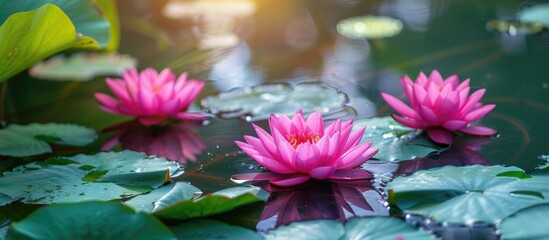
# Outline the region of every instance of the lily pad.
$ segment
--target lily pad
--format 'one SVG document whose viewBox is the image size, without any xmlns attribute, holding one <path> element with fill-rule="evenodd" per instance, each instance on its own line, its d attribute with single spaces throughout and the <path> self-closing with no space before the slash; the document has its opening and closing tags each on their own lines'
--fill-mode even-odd
<svg viewBox="0 0 549 240">
<path fill-rule="evenodd" d="M 258 188 L 250 187 L 233 187 L 216 192 L 194 199 L 188 199 L 185 194 L 177 191 L 172 191 L 162 197 L 155 202 L 155 207 L 153 210 L 153 214 L 158 217 L 163 219 L 180 220 L 209 216 L 229 211 L 241 206 L 257 202 L 264 201 L 268 198 L 268 194 L 264 191 Z"/>
<path fill-rule="evenodd" d="M 4 194 L 15 200 L 20 200 L 25 203 L 42 204 L 73 202 L 92 200 L 109 200 L 126 198 L 147 192 L 160 186 L 169 180 L 169 175 L 177 169 L 178 165 L 162 158 L 148 157 L 142 153 L 125 151 L 117 153 L 113 152 L 92 155 L 78 155 L 71 157 L 51 158 L 43 162 L 39 162 L 23 165 L 16 168 L 11 172 L 6 172 L 0 179 L 2 183 L 0 187 L 0 193 Z"/>
<path fill-rule="evenodd" d="M 439 152 L 445 149 L 445 148 L 433 142 L 416 130 L 404 126 L 398 123 L 388 116 L 386 117 L 377 117 L 366 119 L 355 120 L 353 126 L 353 131 L 365 126 L 367 127 L 363 136 L 361 142 L 373 142 L 372 148 L 379 148 L 378 153 L 373 157 L 382 160 L 389 161 L 410 160 L 419 157 L 424 157 L 431 153 Z"/>
<path fill-rule="evenodd" d="M 344 225 L 340 221 L 326 220 L 321 220 L 302 222 L 296 222 L 268 232 L 265 237 L 268 240 L 273 239 L 324 239 L 328 240 L 337 239 L 345 240 L 358 239 L 368 240 L 373 239 L 377 240 L 410 239 L 436 239 L 428 233 L 417 229 L 403 221 L 395 218 L 381 217 L 375 217 L 373 218 L 354 218 L 350 220 Z"/>
<path fill-rule="evenodd" d="M 464 224 L 470 224 L 476 222 L 482 222 L 493 224 L 518 210 L 544 201 L 549 193 L 548 176 L 537 176 L 529 177 L 521 169 L 514 167 L 493 166 L 487 167 L 478 165 L 462 167 L 447 166 L 442 168 L 419 171 L 407 177 L 397 177 L 384 188 L 388 192 L 390 204 L 395 204 L 400 208 L 408 212 L 429 217 L 437 221 L 454 222 Z"/>
<path fill-rule="evenodd" d="M 42 79 L 57 80 L 66 80 L 85 81 L 90 80 L 98 76 L 120 76 L 123 70 L 137 66 L 137 60 L 129 55 L 123 55 L 115 53 L 78 53 L 67 57 L 61 56 L 57 56 L 35 65 L 31 68 L 29 72 L 31 76 Z"/>
<path fill-rule="evenodd" d="M 5 128 L 0 130 L 0 155 L 13 156 L 19 157 L 35 155 L 45 153 L 51 153 L 52 150 L 48 143 L 73 146 L 84 146 L 94 141 L 97 138 L 95 130 L 77 125 L 70 124 L 48 123 L 44 124 L 35 123 L 27 125 L 20 125 L 12 124 Z"/>
<path fill-rule="evenodd" d="M 547 226 L 549 226 L 549 218 L 546 217 L 549 215 L 549 203 L 543 203 L 523 209 L 503 219 L 499 225 L 499 232 L 502 236 L 503 239 L 549 239 L 549 231 L 547 231 Z"/>
<path fill-rule="evenodd" d="M 337 25 L 337 29 L 338 33 L 346 37 L 353 39 L 379 39 L 391 37 L 397 35 L 402 31 L 403 25 L 400 20 L 384 16 L 359 16 L 357 17 L 353 17 L 341 20 Z"/>
<path fill-rule="evenodd" d="M 12 224 L 8 231 L 7 239 L 176 239 L 171 231 L 157 219 L 145 213 L 137 213 L 132 209 L 117 202 L 94 202 L 62 204 L 47 206 L 39 209 L 20 222 Z"/>
<path fill-rule="evenodd" d="M 541 24 L 547 28 L 549 28 L 549 3 L 546 3 L 542 4 L 538 4 L 524 9 L 518 14 L 518 18 L 522 23 Z"/>
<path fill-rule="evenodd" d="M 178 199 L 174 201 L 182 201 L 191 199 L 198 194 L 202 194 L 202 192 L 197 188 L 187 183 L 181 182 L 177 182 L 164 186 L 163 186 L 146 194 L 137 196 L 125 202 L 125 204 L 131 206 L 137 210 L 147 212 L 152 212 L 156 208 L 163 207 L 159 204 L 163 204 L 167 201 L 163 199 Z M 172 200 L 168 202 L 172 202 Z"/>
<path fill-rule="evenodd" d="M 223 222 L 213 220 L 205 219 L 201 219 L 199 220 L 195 220 L 177 225 L 178 226 L 171 227 L 172 232 L 175 234 L 178 239 L 184 239 L 189 240 L 198 239 L 213 239 L 236 240 L 246 239 L 247 240 L 259 240 L 264 239 L 254 231 L 242 227 L 234 226 L 229 225 Z"/>
<path fill-rule="evenodd" d="M 305 114 L 315 111 L 324 113 L 343 108 L 348 101 L 347 95 L 333 88 L 318 84 L 307 83 L 294 85 L 286 84 L 272 84 L 238 89 L 231 91 L 222 93 L 217 96 L 212 96 L 202 100 L 201 105 L 207 110 L 223 118 L 242 117 L 249 121 L 254 121 L 262 119 L 266 119 L 272 114 L 278 114 L 293 115 L 298 109 L 302 109 Z"/>
</svg>

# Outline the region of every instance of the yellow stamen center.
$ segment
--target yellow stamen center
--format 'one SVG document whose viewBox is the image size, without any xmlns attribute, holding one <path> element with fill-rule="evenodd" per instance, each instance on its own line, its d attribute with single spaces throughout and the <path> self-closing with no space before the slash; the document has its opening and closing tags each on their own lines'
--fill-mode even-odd
<svg viewBox="0 0 549 240">
<path fill-rule="evenodd" d="M 299 147 L 297 146 L 303 143 L 308 142 L 313 144 L 318 142 L 320 139 L 320 138 L 319 134 L 315 133 L 309 133 L 307 134 L 291 134 L 288 136 L 287 137 L 288 142 L 295 148 Z"/>
</svg>

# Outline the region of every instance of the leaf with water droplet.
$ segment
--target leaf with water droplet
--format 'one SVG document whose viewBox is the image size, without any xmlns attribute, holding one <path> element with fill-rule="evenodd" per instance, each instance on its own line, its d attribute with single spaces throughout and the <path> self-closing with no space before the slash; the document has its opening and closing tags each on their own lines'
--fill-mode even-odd
<svg viewBox="0 0 549 240">
<path fill-rule="evenodd" d="M 45 124 L 34 123 L 27 125 L 20 125 L 12 124 L 7 127 L 0 130 L 0 155 L 13 156 L 21 157 L 22 156 L 28 156 L 52 152 L 51 148 L 48 143 L 73 146 L 83 146 L 93 142 L 96 138 L 95 130 L 88 128 L 72 124 L 47 123 Z"/>
<path fill-rule="evenodd" d="M 396 122 L 390 117 L 374 117 L 374 118 L 354 120 L 353 131 L 365 126 L 367 127 L 363 136 L 361 142 L 372 142 L 373 144 L 370 148 L 379 148 L 378 153 L 373 157 L 381 160 L 388 161 L 410 160 L 419 157 L 423 157 L 429 154 L 439 152 L 446 148 L 433 142 L 416 130 L 404 126 Z"/>
<path fill-rule="evenodd" d="M 201 105 L 209 111 L 223 118 L 242 117 L 249 121 L 254 121 L 262 119 L 266 119 L 272 114 L 284 114 L 290 116 L 295 114 L 296 110 L 301 109 L 306 114 L 315 111 L 325 113 L 342 109 L 348 101 L 347 95 L 335 89 L 319 84 L 306 83 L 297 85 L 283 84 L 276 84 L 262 85 L 254 87 L 237 89 L 232 91 L 222 93 L 217 96 L 212 96 L 202 100 Z"/>
</svg>

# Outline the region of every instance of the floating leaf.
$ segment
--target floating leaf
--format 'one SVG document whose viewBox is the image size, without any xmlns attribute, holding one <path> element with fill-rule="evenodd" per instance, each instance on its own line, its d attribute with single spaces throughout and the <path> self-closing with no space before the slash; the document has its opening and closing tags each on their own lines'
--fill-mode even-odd
<svg viewBox="0 0 549 240">
<path fill-rule="evenodd" d="M 132 209 L 117 202 L 93 202 L 62 204 L 47 206 L 39 209 L 20 222 L 12 224 L 8 231 L 7 239 L 175 239 L 174 235 L 170 231 L 165 225 L 155 218 L 145 213 L 137 213 Z"/>
<path fill-rule="evenodd" d="M 78 146 L 83 146 L 93 142 L 96 138 L 95 130 L 77 125 L 70 124 L 48 123 L 44 124 L 34 123 L 27 125 L 20 125 L 12 124 L 5 128 L 0 130 L 0 155 L 15 156 L 19 157 L 24 156 L 28 156 L 52 152 L 52 150 L 48 143 L 63 145 Z"/>
<path fill-rule="evenodd" d="M 178 239 L 184 239 L 188 240 L 199 239 L 214 239 L 237 240 L 245 239 L 248 240 L 260 240 L 263 238 L 254 231 L 244 228 L 236 226 L 232 226 L 227 224 L 223 222 L 213 220 L 205 219 L 201 219 L 199 220 L 195 220 L 177 225 L 178 226 L 171 227 L 172 232 L 175 234 Z"/>
<path fill-rule="evenodd" d="M 503 239 L 549 239 L 549 231 L 547 231 L 547 226 L 549 226 L 549 218 L 546 217 L 549 215 L 549 203 L 544 203 L 525 208 L 503 219 L 499 225 L 499 232 Z"/>
<path fill-rule="evenodd" d="M 372 148 L 379 148 L 378 153 L 373 157 L 386 161 L 409 160 L 418 157 L 423 157 L 431 153 L 440 151 L 444 149 L 443 147 L 433 142 L 415 130 L 404 126 L 396 122 L 390 117 L 374 117 L 374 118 L 355 120 L 353 126 L 353 131 L 365 126 L 367 127 L 361 142 L 373 142 Z"/>
<path fill-rule="evenodd" d="M 420 171 L 406 177 L 397 177 L 386 186 L 386 191 L 394 192 L 394 199 L 397 206 L 411 213 L 418 214 L 432 218 L 437 221 L 444 221 L 470 224 L 474 222 L 481 221 L 491 224 L 496 223 L 506 216 L 522 208 L 542 202 L 549 194 L 548 176 L 534 176 L 529 179 L 521 169 L 514 167 L 491 166 L 487 167 L 476 165 L 463 167 L 446 166 L 442 168 Z"/>
<path fill-rule="evenodd" d="M 518 18 L 522 23 L 524 23 L 541 24 L 547 28 L 549 28 L 549 3 L 544 3 L 546 4 L 539 4 L 526 8 L 520 12 L 519 11 Z"/>
<path fill-rule="evenodd" d="M 348 221 L 344 226 L 339 221 L 327 220 L 320 220 L 304 222 L 296 222 L 268 232 L 265 236 L 267 240 L 273 239 L 323 239 L 330 240 L 334 239 L 349 240 L 353 239 L 374 240 L 412 239 L 435 239 L 429 233 L 420 231 L 401 220 L 395 218 L 381 217 L 376 217 L 372 218 L 354 218 Z"/>
<path fill-rule="evenodd" d="M 233 187 L 216 192 L 194 199 L 186 199 L 186 195 L 176 191 L 174 192 L 170 192 L 155 202 L 155 207 L 152 213 L 156 216 L 163 219 L 168 219 L 181 220 L 209 216 L 229 211 L 241 206 L 261 201 L 265 201 L 269 195 L 266 192 L 258 188 L 248 187 Z"/>
<path fill-rule="evenodd" d="M 189 184 L 182 182 L 175 182 L 152 191 L 147 194 L 137 196 L 125 202 L 125 204 L 133 207 L 137 210 L 147 212 L 152 212 L 155 206 L 161 206 L 158 204 L 163 204 L 167 201 L 163 199 L 177 199 L 174 201 L 183 201 L 188 200 L 201 193 L 200 189 L 197 188 Z M 174 200 L 168 201 L 173 202 Z"/>
<path fill-rule="evenodd" d="M 17 167 L 11 172 L 6 172 L 1 178 L 0 192 L 14 199 L 22 199 L 23 203 L 44 204 L 83 201 L 88 200 L 106 200 L 126 198 L 144 193 L 160 186 L 166 182 L 166 175 L 174 172 L 178 165 L 161 158 L 147 157 L 142 153 L 125 151 L 117 153 L 113 152 L 92 155 L 80 155 L 64 158 L 51 158 L 43 162 L 37 162 Z"/>
<path fill-rule="evenodd" d="M 272 113 L 279 114 L 293 115 L 297 109 L 302 109 L 304 113 L 310 113 L 316 111 L 324 113 L 343 108 L 348 101 L 347 95 L 332 88 L 317 84 L 300 84 L 296 85 L 280 84 L 270 84 L 238 89 L 203 99 L 200 104 L 209 111 L 223 118 L 240 117 L 245 117 L 249 121 L 255 121 L 261 119 L 267 119 Z"/>
<path fill-rule="evenodd" d="M 9 203 L 13 202 L 13 199 L 9 196 L 5 194 L 1 193 L 0 194 L 0 206 L 3 206 Z"/>
<path fill-rule="evenodd" d="M 137 60 L 128 55 L 122 55 L 115 53 L 78 53 L 67 57 L 61 56 L 57 56 L 35 65 L 31 68 L 29 72 L 31 76 L 42 79 L 57 80 L 67 80 L 86 81 L 98 76 L 120 76 L 123 70 L 137 66 Z"/>
<path fill-rule="evenodd" d="M 365 38 L 370 39 L 378 39 L 391 37 L 396 35 L 400 33 L 402 29 L 403 25 L 401 21 L 397 19 L 392 18 L 383 16 L 360 16 L 358 17 L 353 17 L 341 20 L 337 25 L 337 29 L 338 33 L 346 37 L 353 39 L 361 39 Z"/>
</svg>

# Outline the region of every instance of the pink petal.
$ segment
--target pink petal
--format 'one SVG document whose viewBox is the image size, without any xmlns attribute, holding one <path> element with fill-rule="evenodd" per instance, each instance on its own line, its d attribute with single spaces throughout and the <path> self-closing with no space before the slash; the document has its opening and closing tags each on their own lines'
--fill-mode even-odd
<svg viewBox="0 0 549 240">
<path fill-rule="evenodd" d="M 416 112 L 407 105 L 398 99 L 391 95 L 385 93 L 381 93 L 382 98 L 396 111 L 400 114 L 409 118 L 414 118 Z"/>
<path fill-rule="evenodd" d="M 269 180 L 280 175 L 275 173 L 269 172 L 262 172 L 258 173 L 251 173 L 237 174 L 230 177 L 237 180 L 256 181 L 260 181 Z"/>
<path fill-rule="evenodd" d="M 428 82 L 429 81 L 426 75 L 422 72 L 421 71 L 418 75 L 418 77 L 416 79 L 416 84 L 414 85 L 418 85 L 418 87 L 424 88 L 425 86 Z"/>
<path fill-rule="evenodd" d="M 351 134 L 348 138 L 346 142 L 344 148 L 343 146 L 343 151 L 346 151 L 357 144 L 360 140 L 364 134 L 366 127 L 363 127 L 358 130 L 352 133 Z"/>
<path fill-rule="evenodd" d="M 119 101 L 108 95 L 101 93 L 95 93 L 94 95 L 97 100 L 98 100 L 100 104 L 103 108 L 105 110 L 112 113 L 119 113 L 120 115 L 120 112 L 117 107 L 119 105 Z"/>
<path fill-rule="evenodd" d="M 284 174 L 289 174 L 297 172 L 294 169 L 290 168 L 283 163 L 278 161 L 277 159 L 273 159 L 264 155 L 256 149 L 251 148 L 243 142 L 235 141 L 236 144 L 246 153 L 253 159 L 267 169 L 275 173 Z"/>
<path fill-rule="evenodd" d="M 445 84 L 447 84 L 451 86 L 454 90 L 458 87 L 459 83 L 459 79 L 457 75 L 453 75 L 449 76 L 445 81 Z"/>
<path fill-rule="evenodd" d="M 485 105 L 473 111 L 468 113 L 465 117 L 465 120 L 470 121 L 470 122 L 475 121 L 481 118 L 495 108 L 495 105 L 493 104 L 488 104 L 490 105 Z"/>
<path fill-rule="evenodd" d="M 368 160 L 362 157 L 364 152 L 365 153 L 372 144 L 373 143 L 369 142 L 367 143 L 358 145 L 353 147 L 346 152 L 341 156 L 341 158 L 338 163 L 339 164 L 338 169 L 346 169 L 353 168 L 359 166 Z"/>
<path fill-rule="evenodd" d="M 307 142 L 299 145 L 296 150 L 297 154 L 297 158 L 295 162 L 295 168 L 302 172 L 307 172 L 314 168 L 318 166 L 318 164 L 317 157 L 318 157 L 320 153 L 317 147 L 313 144 Z"/>
<path fill-rule="evenodd" d="M 297 175 L 283 175 L 276 177 L 275 177 L 270 180 L 270 184 L 277 186 L 284 187 L 292 186 L 307 182 L 307 181 L 311 179 L 311 177 L 307 175 L 299 175 L 295 174 Z"/>
<path fill-rule="evenodd" d="M 175 85 L 175 90 L 176 92 L 180 92 L 182 90 L 186 83 L 187 79 L 187 72 L 183 73 L 177 78 Z"/>
<path fill-rule="evenodd" d="M 455 88 L 455 90 L 460 91 L 461 91 L 466 88 L 470 88 L 469 84 L 470 80 L 471 79 L 467 79 L 465 80 Z"/>
<path fill-rule="evenodd" d="M 428 128 L 430 129 L 426 129 L 426 131 L 430 139 L 437 143 L 444 144 L 450 144 L 453 142 L 454 136 L 452 132 L 445 129 L 439 128 Z"/>
<path fill-rule="evenodd" d="M 313 178 L 318 179 L 324 179 L 328 178 L 333 175 L 336 170 L 336 167 L 334 166 L 325 166 L 323 167 L 318 167 L 313 169 L 309 171 L 309 175 Z"/>
<path fill-rule="evenodd" d="M 290 130 L 292 132 L 297 132 L 302 133 L 307 131 L 305 130 L 309 128 L 308 127 L 303 117 L 301 110 L 298 110 L 294 116 L 292 117 L 291 122 L 292 122 Z"/>
<path fill-rule="evenodd" d="M 142 124 L 147 126 L 159 124 L 163 122 L 168 118 L 160 116 L 154 116 L 150 117 L 146 116 L 148 117 L 139 117 L 139 120 Z"/>
<path fill-rule="evenodd" d="M 329 177 L 329 179 L 336 180 L 356 180 L 363 179 L 361 180 L 371 179 L 373 178 L 371 174 L 366 171 L 362 169 L 344 169 L 340 170 L 337 170 L 333 175 Z"/>
<path fill-rule="evenodd" d="M 460 109 L 459 113 L 460 117 L 462 117 L 466 115 L 471 109 L 473 109 L 482 97 L 484 94 L 486 90 L 484 89 L 480 89 L 471 94 L 471 95 L 467 100 L 464 106 Z"/>
<path fill-rule="evenodd" d="M 421 105 L 420 107 L 419 105 L 418 113 L 424 121 L 425 121 L 430 125 L 435 126 L 439 124 L 439 120 L 436 114 L 429 108 L 425 106 Z"/>
<path fill-rule="evenodd" d="M 317 112 L 314 112 L 309 115 L 306 121 L 307 126 L 308 125 L 312 132 L 322 134 L 324 134 L 324 125 L 323 120 L 321 114 Z"/>
<path fill-rule="evenodd" d="M 155 114 L 158 112 L 159 108 L 159 104 L 157 99 L 153 93 L 150 90 L 142 88 L 138 90 L 138 105 L 141 109 L 142 113 L 140 114 Z"/>
<path fill-rule="evenodd" d="M 444 80 L 440 73 L 436 70 L 433 70 L 430 75 L 429 78 L 429 79 L 435 83 L 439 86 L 443 85 L 443 80 Z"/>
<path fill-rule="evenodd" d="M 488 136 L 497 134 L 497 131 L 491 128 L 486 127 L 482 126 L 473 126 L 465 128 L 458 130 L 461 132 L 472 135 L 484 136 Z"/>
<path fill-rule="evenodd" d="M 422 89 L 422 86 L 415 84 L 413 88 L 414 99 L 415 105 L 411 106 L 415 109 L 417 105 L 420 105 L 425 103 L 427 99 L 427 93 L 423 87 Z"/>
<path fill-rule="evenodd" d="M 416 120 L 404 118 L 400 116 L 394 114 L 390 115 L 392 116 L 394 120 L 406 126 L 411 128 L 420 129 L 424 128 L 424 126 L 423 124 L 416 121 Z"/>
<path fill-rule="evenodd" d="M 110 90 L 120 99 L 125 103 L 127 104 L 131 102 L 131 98 L 128 93 L 124 81 L 107 78 L 106 83 Z"/>
<path fill-rule="evenodd" d="M 168 68 L 166 68 L 162 70 L 154 80 L 154 84 L 158 86 L 162 86 L 170 82 L 175 80 L 175 74 Z"/>
<path fill-rule="evenodd" d="M 461 129 L 467 126 L 468 122 L 467 121 L 457 120 L 452 120 L 445 122 L 443 125 L 443 127 L 449 130 L 453 130 L 452 131 Z"/>
<path fill-rule="evenodd" d="M 277 146 L 272 136 L 265 131 L 265 130 L 258 126 L 254 124 L 252 124 L 255 131 L 257 135 L 260 140 L 261 144 L 266 150 L 269 154 L 273 155 L 274 154 L 278 154 L 277 151 Z"/>
<path fill-rule="evenodd" d="M 175 114 L 175 118 L 183 120 L 192 120 L 201 121 L 206 119 L 206 118 L 202 112 L 193 112 L 195 113 L 189 112 L 182 112 Z"/>
</svg>

